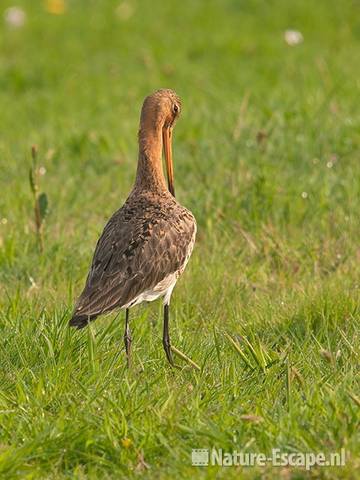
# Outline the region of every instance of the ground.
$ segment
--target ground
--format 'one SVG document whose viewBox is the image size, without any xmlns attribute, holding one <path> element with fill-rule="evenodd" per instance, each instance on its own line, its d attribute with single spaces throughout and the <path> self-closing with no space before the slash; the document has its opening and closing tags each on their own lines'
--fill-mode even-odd
<svg viewBox="0 0 360 480">
<path fill-rule="evenodd" d="M 1 1 L 0 99 L 1 117 L 0 146 L 0 477 L 61 479 L 164 478 L 354 478 L 359 467 L 359 418 L 360 166 L 359 161 L 360 133 L 360 27 L 359 2 L 281 0 L 148 2 L 144 1 L 16 1 L 25 12 L 25 23 L 15 28 L 4 11 L 13 3 Z M 186 271 L 173 293 L 170 329 L 173 344 L 201 367 L 199 372 L 180 359 L 181 370 L 168 367 L 161 343 L 161 305 L 157 303 L 131 310 L 134 345 L 133 369 L 127 370 L 123 344 L 124 313 L 99 319 L 88 329 L 76 331 L 67 328 L 74 300 L 82 289 L 96 241 L 108 217 L 123 203 L 132 185 L 136 168 L 139 109 L 145 95 L 161 87 L 173 88 L 182 97 L 183 109 L 174 134 L 175 183 L 178 200 L 194 212 L 198 223 L 197 244 Z M 192 448 L 213 448 L 270 454 L 272 447 L 285 452 L 346 452 L 346 467 L 312 469 L 279 467 L 192 467 Z M 40 190 L 47 194 L 50 209 L 43 228 L 44 250 L 41 254 L 34 224 L 34 202 L 29 183 L 32 144 L 37 144 Z M 289 29 L 301 31 L 303 42 L 289 46 L 283 35 Z"/>
</svg>

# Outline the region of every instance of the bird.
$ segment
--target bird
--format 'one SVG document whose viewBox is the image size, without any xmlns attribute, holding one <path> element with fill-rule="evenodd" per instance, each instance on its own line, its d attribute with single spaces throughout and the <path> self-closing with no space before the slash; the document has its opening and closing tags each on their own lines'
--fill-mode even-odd
<svg viewBox="0 0 360 480">
<path fill-rule="evenodd" d="M 163 346 L 168 362 L 174 367 L 169 331 L 169 321 L 170 299 L 177 280 L 184 270 L 192 253 L 196 236 L 197 227 L 194 215 L 177 201 L 175 197 L 172 151 L 173 128 L 180 114 L 182 107 L 180 99 L 174 91 L 169 89 L 160 89 L 145 98 L 141 110 L 138 137 L 139 152 L 135 181 L 132 189 L 124 205 L 113 214 L 105 226 L 96 246 L 84 289 L 75 303 L 70 325 L 82 329 L 99 316 L 115 309 L 125 309 L 125 327 L 123 336 L 128 367 L 130 363 L 132 338 L 129 317 L 129 309 L 143 302 L 150 302 L 159 298 L 163 298 Z M 167 179 L 167 183 L 163 171 L 162 152 L 164 152 Z"/>
</svg>

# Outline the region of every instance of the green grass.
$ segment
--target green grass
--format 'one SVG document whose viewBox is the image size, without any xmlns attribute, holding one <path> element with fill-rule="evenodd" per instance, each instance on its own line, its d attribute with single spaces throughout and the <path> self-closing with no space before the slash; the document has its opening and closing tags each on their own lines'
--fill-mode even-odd
<svg viewBox="0 0 360 480">
<path fill-rule="evenodd" d="M 285 452 L 333 452 L 345 447 L 348 460 L 344 468 L 315 468 L 311 475 L 323 478 L 355 478 L 359 463 L 359 421 L 360 151 L 360 6 L 358 1 L 257 0 L 160 2 L 128 1 L 116 12 L 120 1 L 69 0 L 64 15 L 50 15 L 42 2 L 16 1 L 28 13 L 25 27 L 11 30 L 1 18 L 0 55 L 0 365 L 0 477 L 5 478 L 239 478 L 305 478 L 310 475 L 302 469 L 191 467 L 191 448 L 211 447 L 268 453 L 276 446 Z M 193 211 L 198 221 L 198 237 L 193 257 L 174 294 L 171 315 L 171 342 L 202 367 L 199 373 L 180 361 L 184 369 L 170 370 L 162 349 L 160 304 L 132 309 L 134 367 L 127 371 L 122 338 L 124 319 L 122 313 L 100 319 L 90 328 L 80 332 L 67 329 L 74 300 L 82 289 L 95 243 L 108 217 L 124 202 L 134 179 L 137 155 L 136 131 L 143 96 L 162 86 L 175 89 L 183 100 L 183 113 L 174 133 L 175 179 L 178 199 Z M 47 170 L 40 180 L 51 204 L 44 231 L 45 251 L 39 255 L 33 219 L 33 200 L 28 181 L 31 144 L 39 145 L 39 164 Z M 300 29 L 304 43 L 290 48 L 283 39 L 285 29 Z M 1 1 L 1 13 L 13 2 Z"/>
</svg>

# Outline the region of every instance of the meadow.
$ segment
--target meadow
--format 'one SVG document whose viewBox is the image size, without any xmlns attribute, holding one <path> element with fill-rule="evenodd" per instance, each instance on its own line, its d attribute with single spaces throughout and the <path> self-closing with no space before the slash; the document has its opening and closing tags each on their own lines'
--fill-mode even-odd
<svg viewBox="0 0 360 480">
<path fill-rule="evenodd" d="M 6 10 L 13 2 L 0 1 L 0 477 L 6 479 L 220 478 L 355 479 L 360 471 L 359 301 L 360 297 L 360 5 L 358 1 L 257 0 L 161 1 L 129 0 L 16 1 L 25 14 L 22 25 L 10 25 Z M 124 312 L 101 317 L 90 328 L 78 331 L 67 328 L 74 301 L 83 286 L 95 244 L 107 219 L 124 202 L 135 178 L 139 113 L 144 96 L 161 87 L 174 89 L 182 98 L 182 114 L 173 133 L 176 196 L 198 219 L 198 237 L 193 255 L 173 294 L 170 325 L 171 342 L 200 366 L 199 372 L 178 358 L 181 369 L 171 369 L 162 350 L 160 303 L 137 307 L 130 312 L 133 335 L 133 367 L 127 370 L 123 342 Z M 194 467 L 191 463 L 191 449 L 211 447 L 248 452 L 331 452 L 346 451 L 345 467 L 315 467 L 309 472 L 300 467 Z M 40 189 L 47 194 L 49 207 L 43 230 L 44 251 L 40 253 L 34 222 L 34 201 L 29 182 L 32 145 L 37 145 Z M 301 32 L 303 40 L 294 46 L 286 42 L 283 33 L 291 28 Z"/>
</svg>

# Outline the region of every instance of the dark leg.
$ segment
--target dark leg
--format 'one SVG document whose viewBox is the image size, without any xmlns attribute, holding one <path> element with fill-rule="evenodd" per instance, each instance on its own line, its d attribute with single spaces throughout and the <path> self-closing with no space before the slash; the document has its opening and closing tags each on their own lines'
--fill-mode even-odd
<svg viewBox="0 0 360 480">
<path fill-rule="evenodd" d="M 127 359 L 127 363 L 128 367 L 130 367 L 130 363 L 131 343 L 132 339 L 131 337 L 131 333 L 129 325 L 129 309 L 126 309 L 125 327 L 124 338 L 125 347 Z"/>
<path fill-rule="evenodd" d="M 171 352 L 171 347 L 169 335 L 169 305 L 165 304 L 167 305 L 164 305 L 164 313 L 163 334 L 163 344 L 166 355 L 169 362 L 172 366 L 175 366 L 173 360 Z"/>
</svg>

